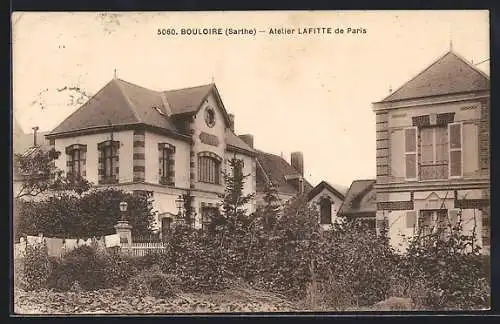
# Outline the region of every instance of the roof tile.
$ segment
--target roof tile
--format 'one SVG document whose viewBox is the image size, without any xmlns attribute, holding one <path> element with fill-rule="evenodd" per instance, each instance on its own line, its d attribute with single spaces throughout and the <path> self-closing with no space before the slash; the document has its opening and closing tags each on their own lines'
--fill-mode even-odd
<svg viewBox="0 0 500 324">
<path fill-rule="evenodd" d="M 402 86 L 380 102 L 388 102 L 416 98 L 457 93 L 465 92 L 490 90 L 490 82 L 489 77 L 464 59 L 451 51 L 441 57 L 416 76 L 408 81 Z"/>
</svg>

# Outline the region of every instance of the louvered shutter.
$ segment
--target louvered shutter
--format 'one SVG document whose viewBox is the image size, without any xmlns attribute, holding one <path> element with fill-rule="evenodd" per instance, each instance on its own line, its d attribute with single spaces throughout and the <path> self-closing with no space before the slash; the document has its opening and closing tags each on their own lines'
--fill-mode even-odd
<svg viewBox="0 0 500 324">
<path fill-rule="evenodd" d="M 449 162 L 450 160 L 449 169 L 449 173 L 450 177 L 461 177 L 462 175 L 463 162 L 462 153 L 462 123 L 452 123 L 448 125 L 449 129 Z"/>
<path fill-rule="evenodd" d="M 410 128 L 406 128 L 404 134 L 405 132 L 405 175 L 406 179 L 417 179 L 417 127 L 412 127 Z"/>
</svg>

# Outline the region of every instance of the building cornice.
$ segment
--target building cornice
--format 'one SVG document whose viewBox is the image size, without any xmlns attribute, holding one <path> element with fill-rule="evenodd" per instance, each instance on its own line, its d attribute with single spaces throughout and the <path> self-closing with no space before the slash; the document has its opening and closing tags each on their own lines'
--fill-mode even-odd
<svg viewBox="0 0 500 324">
<path fill-rule="evenodd" d="M 191 136 L 180 134 L 164 128 L 158 127 L 153 126 L 141 123 L 137 123 L 133 124 L 129 124 L 98 126 L 81 129 L 65 132 L 51 133 L 44 136 L 48 139 L 66 138 L 85 135 L 89 135 L 109 132 L 111 131 L 118 132 L 116 131 L 135 130 L 145 130 L 150 132 L 168 136 L 177 139 L 185 141 L 190 143 L 192 140 Z"/>
<path fill-rule="evenodd" d="M 375 184 L 375 189 L 377 193 L 386 192 L 396 192 L 417 191 L 440 190 L 457 190 L 480 189 L 490 188 L 490 180 L 486 178 L 483 179 L 466 179 L 449 180 L 426 182 L 404 182 L 381 184 Z"/>
<path fill-rule="evenodd" d="M 445 95 L 417 98 L 413 98 L 396 101 L 388 102 L 376 102 L 372 104 L 372 109 L 376 112 L 381 111 L 398 109 L 412 107 L 432 105 L 469 101 L 488 98 L 490 97 L 490 91 L 479 91 L 481 92 L 474 91 L 476 92 L 465 93 L 461 93 Z"/>
</svg>

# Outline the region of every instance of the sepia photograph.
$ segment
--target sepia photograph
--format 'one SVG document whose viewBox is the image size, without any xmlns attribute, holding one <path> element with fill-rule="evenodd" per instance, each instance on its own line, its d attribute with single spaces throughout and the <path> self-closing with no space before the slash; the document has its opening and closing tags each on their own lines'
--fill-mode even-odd
<svg viewBox="0 0 500 324">
<path fill-rule="evenodd" d="M 11 246 L 11 316 L 190 315 L 304 313 L 458 311 L 491 310 L 490 229 L 490 26 L 488 10 L 431 10 L 311 11 L 13 12 L 11 16 L 12 35 L 11 180 L 12 185 Z"/>
</svg>

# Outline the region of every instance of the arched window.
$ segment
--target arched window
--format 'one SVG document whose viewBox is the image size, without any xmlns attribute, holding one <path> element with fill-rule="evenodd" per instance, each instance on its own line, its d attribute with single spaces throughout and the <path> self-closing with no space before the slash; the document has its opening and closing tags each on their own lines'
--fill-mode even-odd
<svg viewBox="0 0 500 324">
<path fill-rule="evenodd" d="M 332 222 L 331 216 L 332 216 L 331 208 L 332 206 L 332 202 L 327 198 L 322 198 L 320 201 L 320 224 L 331 224 Z"/>
<path fill-rule="evenodd" d="M 211 152 L 202 152 L 198 154 L 198 181 L 202 182 L 214 184 L 220 184 L 220 180 L 221 166 L 222 159 L 217 155 Z"/>
</svg>

